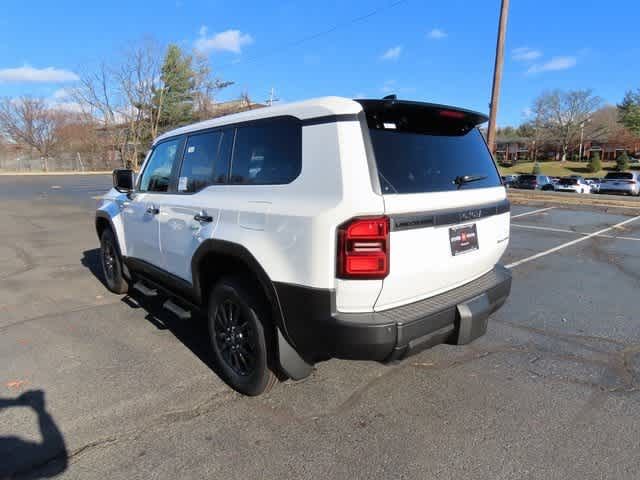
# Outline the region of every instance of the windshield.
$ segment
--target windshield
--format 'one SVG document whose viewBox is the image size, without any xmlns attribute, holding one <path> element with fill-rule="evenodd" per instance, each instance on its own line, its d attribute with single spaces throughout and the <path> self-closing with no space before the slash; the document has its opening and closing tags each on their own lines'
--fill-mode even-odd
<svg viewBox="0 0 640 480">
<path fill-rule="evenodd" d="M 568 179 L 562 179 L 558 182 L 562 185 L 577 185 L 578 181 L 579 180 L 575 179 L 570 178 Z"/>
<path fill-rule="evenodd" d="M 479 131 L 474 128 L 463 135 L 432 135 L 380 129 L 370 129 L 371 138 L 379 173 L 383 193 L 416 193 L 450 191 L 461 189 L 483 188 L 500 186 L 501 182 L 491 156 Z M 468 180 L 460 182 L 460 178 L 466 176 Z"/>
</svg>

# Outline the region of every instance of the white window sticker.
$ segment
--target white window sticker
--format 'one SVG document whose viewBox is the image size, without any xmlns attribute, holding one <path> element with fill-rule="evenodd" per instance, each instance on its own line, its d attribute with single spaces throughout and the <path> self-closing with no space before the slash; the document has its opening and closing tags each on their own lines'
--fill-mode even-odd
<svg viewBox="0 0 640 480">
<path fill-rule="evenodd" d="M 195 151 L 195 146 L 189 146 L 187 152 L 190 153 L 194 153 Z"/>
<path fill-rule="evenodd" d="M 387 129 L 396 129 L 396 124 L 394 123 L 383 123 L 384 128 Z"/>
<path fill-rule="evenodd" d="M 188 177 L 179 177 L 178 187 L 178 191 L 186 191 L 187 189 Z"/>
</svg>

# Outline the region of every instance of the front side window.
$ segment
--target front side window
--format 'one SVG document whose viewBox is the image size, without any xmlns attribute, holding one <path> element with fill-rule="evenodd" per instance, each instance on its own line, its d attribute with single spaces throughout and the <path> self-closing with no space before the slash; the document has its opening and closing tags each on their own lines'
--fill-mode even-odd
<svg viewBox="0 0 640 480">
<path fill-rule="evenodd" d="M 295 119 L 281 118 L 237 128 L 234 150 L 231 167 L 231 183 L 238 184 L 273 185 L 290 183 L 298 176 L 301 170 L 301 127 Z"/>
<path fill-rule="evenodd" d="M 156 146 L 151 154 L 141 178 L 139 186 L 139 191 L 144 192 L 167 192 L 169 188 L 172 167 L 178 156 L 178 151 L 181 144 L 181 139 L 176 139 L 161 143 Z"/>
<path fill-rule="evenodd" d="M 178 192 L 196 192 L 210 185 L 226 183 L 229 158 L 229 150 L 228 146 L 232 140 L 233 130 L 204 133 L 190 136 L 187 140 L 184 156 L 178 181 Z"/>
</svg>

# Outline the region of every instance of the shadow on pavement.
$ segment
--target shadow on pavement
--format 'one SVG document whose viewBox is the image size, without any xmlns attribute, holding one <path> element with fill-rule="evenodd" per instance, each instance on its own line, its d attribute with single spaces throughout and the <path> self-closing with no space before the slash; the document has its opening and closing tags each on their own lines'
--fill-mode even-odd
<svg viewBox="0 0 640 480">
<path fill-rule="evenodd" d="M 142 308 L 147 312 L 146 319 L 160 330 L 168 330 L 190 350 L 206 365 L 218 374 L 211 359 L 213 355 L 211 349 L 206 322 L 204 319 L 194 314 L 193 318 L 188 320 L 181 320 L 162 307 L 165 298 L 161 296 L 149 298 L 132 290 L 130 293 L 122 297 L 122 302 L 132 308 Z M 105 285 L 104 277 L 100 260 L 100 250 L 96 248 L 83 252 L 81 263 L 99 280 Z"/>
<path fill-rule="evenodd" d="M 141 308 L 146 312 L 145 318 L 159 330 L 168 330 L 185 346 L 215 373 L 219 373 L 212 360 L 213 354 L 209 340 L 208 328 L 206 320 L 194 313 L 192 318 L 185 320 L 177 317 L 162 307 L 165 297 L 160 296 L 148 298 L 134 291 L 122 297 L 122 302 L 134 309 Z"/>
<path fill-rule="evenodd" d="M 0 478 L 19 478 L 38 479 L 54 477 L 67 469 L 68 463 L 68 454 L 63 436 L 53 419 L 45 407 L 45 396 L 43 390 L 35 390 L 25 392 L 17 398 L 0 398 L 0 411 L 14 407 L 30 407 L 36 414 L 42 442 L 26 440 L 14 435 L 0 436 Z"/>
<path fill-rule="evenodd" d="M 81 260 L 81 264 L 85 267 L 106 287 L 106 285 L 101 263 L 100 258 L 100 251 L 99 247 L 94 249 L 83 251 L 83 256 Z"/>
</svg>

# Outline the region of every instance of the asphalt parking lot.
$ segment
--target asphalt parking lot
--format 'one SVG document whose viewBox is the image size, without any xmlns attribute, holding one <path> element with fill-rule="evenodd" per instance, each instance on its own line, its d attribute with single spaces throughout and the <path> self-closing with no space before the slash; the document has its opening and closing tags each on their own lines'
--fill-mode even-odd
<svg viewBox="0 0 640 480">
<path fill-rule="evenodd" d="M 208 364 L 206 331 L 202 323 L 179 321 L 153 304 L 140 305 L 140 299 L 111 295 L 100 282 L 92 198 L 109 186 L 109 176 L 86 177 L 0 177 L 0 470 L 0 479 L 17 470 L 16 478 L 130 479 L 165 478 L 310 478 L 566 479 L 639 478 L 640 463 L 640 218 L 613 212 L 513 206 L 510 247 L 502 261 L 513 269 L 513 291 L 506 305 L 491 318 L 487 335 L 467 347 L 439 346 L 391 366 L 334 360 L 320 364 L 309 380 L 279 384 L 268 396 L 246 399 L 229 390 Z"/>
</svg>

